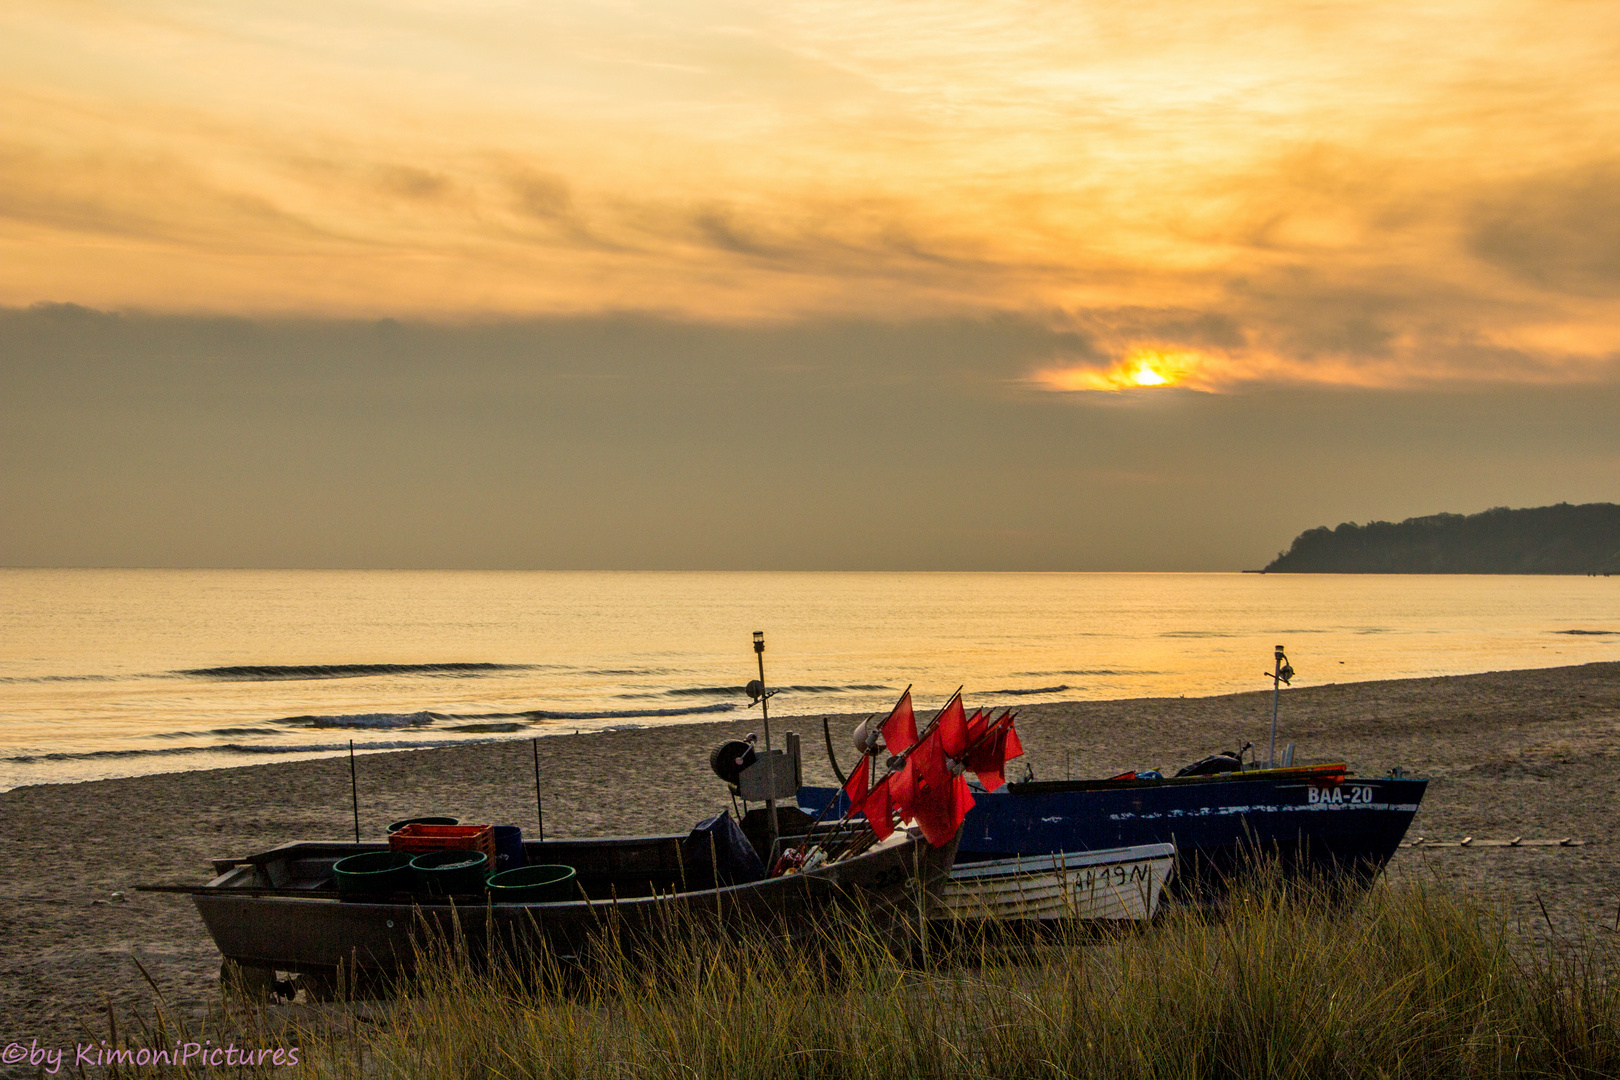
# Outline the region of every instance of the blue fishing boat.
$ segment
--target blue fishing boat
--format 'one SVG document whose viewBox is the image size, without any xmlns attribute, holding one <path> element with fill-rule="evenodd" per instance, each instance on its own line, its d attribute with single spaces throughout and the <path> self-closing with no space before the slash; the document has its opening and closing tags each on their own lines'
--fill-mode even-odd
<svg viewBox="0 0 1620 1080">
<path fill-rule="evenodd" d="M 1164 843 L 1174 844 L 1178 858 L 1170 889 L 1180 895 L 1219 892 L 1232 875 L 1259 856 L 1275 859 L 1285 874 L 1320 873 L 1367 881 L 1389 863 L 1422 800 L 1428 780 L 1394 775 L 1370 779 L 1351 774 L 1342 763 L 1286 768 L 1241 768 L 1213 774 L 1170 777 L 1132 774 L 1096 780 L 1012 782 L 994 793 L 976 789 L 959 841 L 957 865 L 1022 856 L 1091 851 Z M 797 803 L 809 812 L 842 815 L 848 807 L 839 788 L 803 786 Z"/>
</svg>

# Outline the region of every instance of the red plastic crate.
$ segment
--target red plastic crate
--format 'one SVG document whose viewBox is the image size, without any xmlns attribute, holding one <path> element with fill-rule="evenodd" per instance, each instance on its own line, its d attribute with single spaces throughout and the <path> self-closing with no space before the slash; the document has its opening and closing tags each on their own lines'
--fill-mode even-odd
<svg viewBox="0 0 1620 1080">
<path fill-rule="evenodd" d="M 492 825 L 458 825 L 454 826 L 410 824 L 389 836 L 389 849 L 413 854 L 421 854 L 447 850 L 473 850 L 482 852 L 487 856 L 489 869 L 493 871 L 496 865 L 496 850 Z"/>
</svg>

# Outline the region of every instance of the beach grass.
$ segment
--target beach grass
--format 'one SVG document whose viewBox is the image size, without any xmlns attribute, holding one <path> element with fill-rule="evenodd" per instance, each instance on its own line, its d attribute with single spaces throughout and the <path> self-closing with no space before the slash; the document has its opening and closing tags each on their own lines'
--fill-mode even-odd
<svg viewBox="0 0 1620 1080">
<path fill-rule="evenodd" d="M 430 949 L 416 978 L 384 1002 L 342 1004 L 290 1015 L 229 1002 L 223 1019 L 258 1040 L 301 1045 L 300 1075 L 324 1080 L 505 1078 L 723 1080 L 788 1077 L 929 1080 L 952 1078 L 1286 1078 L 1613 1077 L 1620 1074 L 1620 989 L 1613 938 L 1596 932 L 1580 940 L 1534 940 L 1487 904 L 1433 884 L 1378 884 L 1353 900 L 1320 886 L 1259 875 L 1235 891 L 1220 911 L 1172 910 L 1147 929 L 1116 933 L 1067 931 L 1031 937 L 991 926 L 948 936 L 914 927 L 900 949 L 860 915 L 832 918 L 812 940 L 784 941 L 763 930 L 746 936 L 697 925 L 674 926 L 643 950 L 606 937 L 575 962 L 539 954 L 478 964 L 453 947 Z"/>
</svg>

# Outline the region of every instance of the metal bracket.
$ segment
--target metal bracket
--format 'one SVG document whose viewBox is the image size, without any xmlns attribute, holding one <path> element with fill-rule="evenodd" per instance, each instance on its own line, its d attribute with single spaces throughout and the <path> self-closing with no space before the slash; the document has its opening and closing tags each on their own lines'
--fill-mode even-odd
<svg viewBox="0 0 1620 1080">
<path fill-rule="evenodd" d="M 788 745 L 786 750 L 775 750 L 759 755 L 756 760 L 741 772 L 738 778 L 739 796 L 748 801 L 764 801 L 770 799 L 792 799 L 802 785 L 802 768 L 800 738 L 796 733 L 789 732 L 786 737 Z"/>
</svg>

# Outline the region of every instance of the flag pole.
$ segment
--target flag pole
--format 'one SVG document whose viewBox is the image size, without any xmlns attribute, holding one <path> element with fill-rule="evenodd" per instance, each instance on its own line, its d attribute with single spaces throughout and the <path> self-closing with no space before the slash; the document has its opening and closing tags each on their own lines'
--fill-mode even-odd
<svg viewBox="0 0 1620 1080">
<path fill-rule="evenodd" d="M 538 739 L 533 737 L 532 742 L 537 816 L 537 840 L 544 841 L 543 808 L 541 798 L 540 777 L 538 755 Z"/>
<path fill-rule="evenodd" d="M 768 700 L 769 694 L 765 692 L 765 683 L 763 663 L 764 641 L 764 631 L 753 631 L 753 647 L 757 657 L 761 692 L 761 704 L 765 738 L 766 758 L 770 757 L 772 746 L 771 733 L 768 716 Z M 766 800 L 766 810 L 768 822 L 768 853 L 766 861 L 767 875 L 771 871 L 779 836 L 774 786 L 775 776 L 773 771 L 771 778 L 772 786 Z"/>
<path fill-rule="evenodd" d="M 351 775 L 351 790 L 354 820 L 355 843 L 360 843 L 360 830 L 358 812 L 357 781 L 355 761 L 354 741 L 349 739 L 349 752 Z"/>
</svg>

